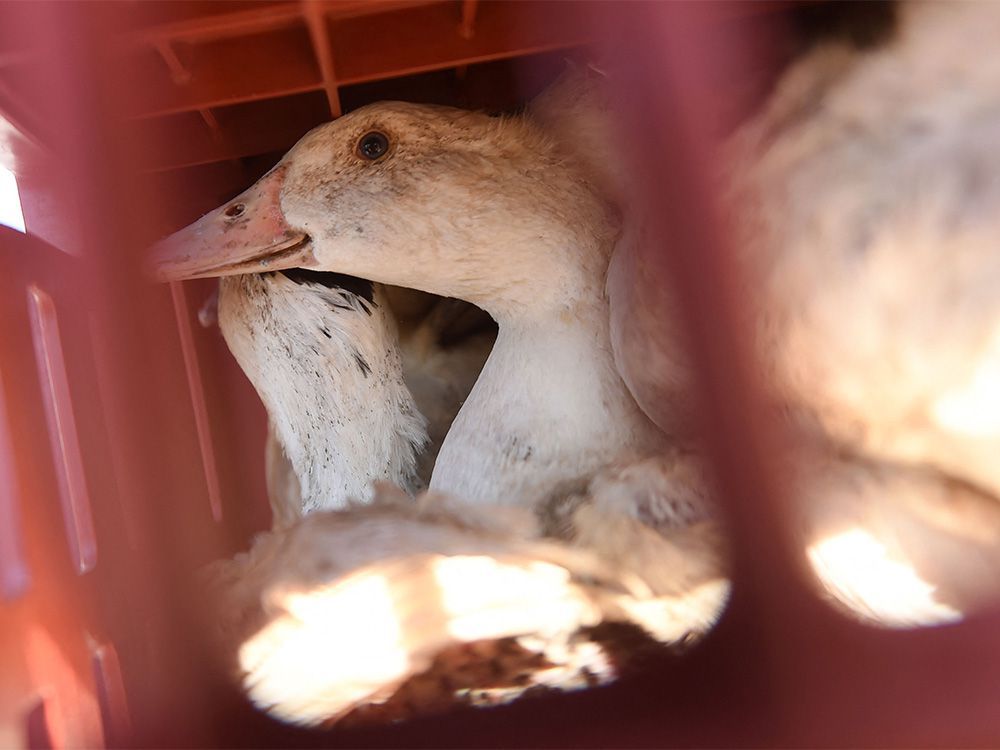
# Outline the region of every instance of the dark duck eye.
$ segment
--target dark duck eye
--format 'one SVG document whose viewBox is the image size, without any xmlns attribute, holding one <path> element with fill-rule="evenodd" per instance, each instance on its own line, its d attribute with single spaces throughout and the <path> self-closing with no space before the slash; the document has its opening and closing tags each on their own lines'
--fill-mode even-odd
<svg viewBox="0 0 1000 750">
<path fill-rule="evenodd" d="M 389 141 L 386 135 L 380 132 L 372 131 L 362 136 L 358 143 L 357 149 L 358 155 L 367 160 L 373 161 L 378 159 L 384 155 L 389 150 Z"/>
</svg>

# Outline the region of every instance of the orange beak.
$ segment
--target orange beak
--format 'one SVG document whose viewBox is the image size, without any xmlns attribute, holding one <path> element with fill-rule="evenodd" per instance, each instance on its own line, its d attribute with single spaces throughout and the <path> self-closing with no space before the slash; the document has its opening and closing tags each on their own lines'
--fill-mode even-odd
<svg viewBox="0 0 1000 750">
<path fill-rule="evenodd" d="M 235 199 L 154 245 L 148 263 L 152 276 L 163 281 L 222 276 L 298 267 L 314 262 L 308 234 L 289 227 L 281 209 L 280 196 L 286 169 L 283 165 L 279 165 Z"/>
</svg>

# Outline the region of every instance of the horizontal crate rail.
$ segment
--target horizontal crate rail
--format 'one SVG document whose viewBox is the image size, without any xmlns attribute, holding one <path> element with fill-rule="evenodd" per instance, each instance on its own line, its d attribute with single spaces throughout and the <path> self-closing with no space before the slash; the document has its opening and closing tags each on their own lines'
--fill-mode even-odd
<svg viewBox="0 0 1000 750">
<path fill-rule="evenodd" d="M 128 10 L 141 27 L 114 41 L 124 64 L 142 83 L 124 103 L 123 115 L 139 121 L 127 130 L 155 138 L 157 131 L 178 129 L 177 117 L 190 119 L 188 134 L 171 142 L 145 169 L 174 169 L 287 149 L 306 129 L 340 114 L 343 88 L 434 70 L 451 69 L 549 51 L 571 49 L 594 39 L 586 4 L 574 7 L 558 0 L 478 2 L 474 0 L 424 2 L 315 0 L 302 2 L 208 4 L 207 12 L 178 20 L 155 22 L 157 4 L 142 4 Z M 0 109 L 24 113 L 23 120 L 43 131 L 42 118 L 25 106 L 31 95 L 24 89 L 24 71 L 38 56 L 12 46 L 25 41 L 0 39 Z M 227 108 L 257 103 L 281 112 L 292 102 L 314 92 L 326 101 L 314 114 L 293 115 L 285 128 L 261 133 L 259 122 L 243 128 L 244 117 L 226 117 Z M 782 3 L 762 2 L 741 4 L 713 3 L 708 11 L 714 22 L 772 11 Z"/>
</svg>

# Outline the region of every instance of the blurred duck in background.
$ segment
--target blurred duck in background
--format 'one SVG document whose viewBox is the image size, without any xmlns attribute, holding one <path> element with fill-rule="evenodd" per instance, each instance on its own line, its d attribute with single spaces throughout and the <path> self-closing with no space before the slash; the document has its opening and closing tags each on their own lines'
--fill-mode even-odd
<svg viewBox="0 0 1000 750">
<path fill-rule="evenodd" d="M 774 403 L 812 443 L 820 458 L 806 460 L 807 471 L 795 471 L 803 544 L 827 591 L 867 619 L 893 625 L 930 624 L 960 619 L 963 613 L 996 602 L 1000 589 L 1000 420 L 1000 210 L 1000 62 L 969 53 L 1000 40 L 1000 5 L 979 3 L 904 3 L 895 8 L 896 22 L 876 45 L 829 40 L 811 49 L 783 74 L 760 111 L 738 129 L 722 149 L 724 206 L 734 227 L 735 257 L 753 288 L 754 346 Z M 639 247 L 642 220 L 633 216 L 611 263 L 608 286 L 616 361 L 642 408 L 671 435 L 689 428 L 693 372 L 685 354 L 670 291 L 646 284 Z M 628 190 L 622 175 L 604 169 L 603 179 L 622 195 Z M 603 101 L 591 92 L 590 124 Z"/>
</svg>

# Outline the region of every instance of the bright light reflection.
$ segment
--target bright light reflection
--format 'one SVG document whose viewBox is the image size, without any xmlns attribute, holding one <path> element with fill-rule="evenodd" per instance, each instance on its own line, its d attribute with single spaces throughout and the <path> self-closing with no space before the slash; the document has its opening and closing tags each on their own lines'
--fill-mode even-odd
<svg viewBox="0 0 1000 750">
<path fill-rule="evenodd" d="M 992 350 L 992 356 L 987 356 L 976 370 L 970 381 L 963 387 L 947 392 L 937 399 L 933 405 L 933 413 L 936 421 L 949 430 L 972 437 L 980 438 L 996 436 L 1000 429 L 1000 341 L 994 340 Z"/>
<path fill-rule="evenodd" d="M 301 593 L 275 594 L 287 614 L 276 619 L 241 646 L 239 654 L 240 667 L 246 672 L 245 684 L 253 703 L 288 721 L 301 724 L 314 724 L 336 715 L 369 696 L 375 690 L 398 681 L 410 672 L 408 653 L 401 643 L 402 634 L 390 588 L 383 576 L 368 574 L 349 579 L 331 587 Z"/>
<path fill-rule="evenodd" d="M 886 549 L 876 538 L 862 529 L 857 528 L 825 539 L 811 546 L 807 553 L 815 573 L 830 593 L 857 613 L 891 627 L 912 627 L 942 624 L 961 621 L 962 613 L 934 599 L 935 587 L 922 579 L 906 564 L 890 558 Z"/>
<path fill-rule="evenodd" d="M 17 183 L 14 173 L 5 167 L 0 166 L 0 223 L 23 233 L 26 231 Z"/>
<path fill-rule="evenodd" d="M 508 564 L 488 557 L 452 556 L 436 560 L 434 567 L 434 575 L 439 587 L 442 605 L 449 615 L 448 632 L 462 642 L 501 637 L 521 633 L 544 635 L 572 630 L 577 626 L 596 624 L 601 617 L 595 606 L 571 583 L 569 574 L 563 567 L 536 561 L 517 564 Z"/>
<path fill-rule="evenodd" d="M 730 595 L 730 584 L 728 580 L 718 579 L 700 584 L 682 594 L 654 598 L 646 600 L 621 597 L 618 603 L 634 623 L 639 624 L 658 640 L 665 643 L 682 640 L 692 632 L 708 631 L 718 620 Z"/>
</svg>

